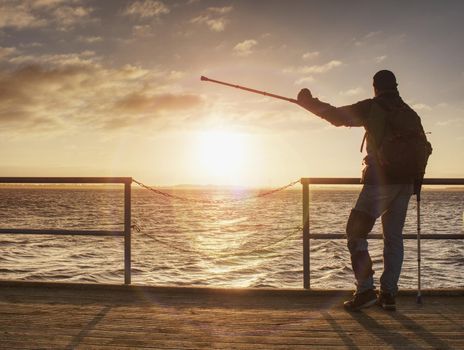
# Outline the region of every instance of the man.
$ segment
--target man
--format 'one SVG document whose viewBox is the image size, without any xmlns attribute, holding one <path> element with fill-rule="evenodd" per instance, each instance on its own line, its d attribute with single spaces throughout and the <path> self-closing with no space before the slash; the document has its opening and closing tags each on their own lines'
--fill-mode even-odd
<svg viewBox="0 0 464 350">
<path fill-rule="evenodd" d="M 387 310 L 396 310 L 395 297 L 398 290 L 398 282 L 403 260 L 403 245 L 402 232 L 406 216 L 409 200 L 414 191 L 414 177 L 387 172 L 379 160 L 377 151 L 385 131 L 385 118 L 401 108 L 409 108 L 401 98 L 397 89 L 396 77 L 391 71 L 381 70 L 374 75 L 373 84 L 375 97 L 342 107 L 336 107 L 312 97 L 311 92 L 307 89 L 301 89 L 297 99 L 299 105 L 336 126 L 361 127 L 366 128 L 366 144 L 367 155 L 364 159 L 364 166 L 362 180 L 363 186 L 356 203 L 350 214 L 346 228 L 347 236 L 347 243 L 350 254 L 352 266 L 356 281 L 356 290 L 352 299 L 343 303 L 346 310 L 355 311 L 373 305 L 377 303 Z M 372 263 L 368 250 L 367 236 L 378 217 L 381 216 L 384 240 L 383 258 L 384 262 L 384 269 L 380 279 L 380 291 L 378 297 L 375 291 L 373 276 Z"/>
</svg>

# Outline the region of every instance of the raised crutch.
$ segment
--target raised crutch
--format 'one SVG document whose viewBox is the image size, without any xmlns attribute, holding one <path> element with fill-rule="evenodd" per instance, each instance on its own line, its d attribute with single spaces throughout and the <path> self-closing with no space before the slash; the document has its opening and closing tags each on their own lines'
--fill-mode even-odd
<svg viewBox="0 0 464 350">
<path fill-rule="evenodd" d="M 201 76 L 200 79 L 202 81 L 212 82 L 215 83 L 231 87 L 239 89 L 258 94 L 266 96 L 283 100 L 293 103 L 297 104 L 299 102 L 295 99 L 286 97 L 274 94 L 259 90 L 253 89 L 246 87 L 221 81 L 208 78 L 204 76 Z"/>
</svg>

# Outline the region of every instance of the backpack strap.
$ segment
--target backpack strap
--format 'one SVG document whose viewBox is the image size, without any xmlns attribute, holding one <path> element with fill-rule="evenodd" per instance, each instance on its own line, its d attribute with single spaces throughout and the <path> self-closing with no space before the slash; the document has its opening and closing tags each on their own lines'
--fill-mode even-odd
<svg viewBox="0 0 464 350">
<path fill-rule="evenodd" d="M 360 153 L 362 153 L 364 148 L 364 146 L 367 136 L 367 130 L 364 134 L 360 148 Z"/>
</svg>

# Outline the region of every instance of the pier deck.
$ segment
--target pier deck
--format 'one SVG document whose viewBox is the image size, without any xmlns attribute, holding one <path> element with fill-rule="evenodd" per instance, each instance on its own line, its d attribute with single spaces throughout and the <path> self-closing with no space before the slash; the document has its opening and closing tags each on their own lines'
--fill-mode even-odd
<svg viewBox="0 0 464 350">
<path fill-rule="evenodd" d="M 464 349 L 464 294 L 462 290 L 454 290 L 447 293 L 424 295 L 424 305 L 416 305 L 414 292 L 402 293 L 398 299 L 398 311 L 387 312 L 375 307 L 356 313 L 345 312 L 340 305 L 349 293 L 344 291 L 264 290 L 237 290 L 225 289 L 152 287 L 20 282 L 2 281 L 0 285 L 0 348 L 9 349 L 45 348 L 50 349 L 249 349 L 454 349 Z"/>
</svg>

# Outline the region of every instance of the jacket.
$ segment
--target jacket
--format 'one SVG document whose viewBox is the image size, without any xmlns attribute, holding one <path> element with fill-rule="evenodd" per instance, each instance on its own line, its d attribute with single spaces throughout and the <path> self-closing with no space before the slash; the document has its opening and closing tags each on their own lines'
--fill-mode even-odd
<svg viewBox="0 0 464 350">
<path fill-rule="evenodd" d="M 384 117 L 388 110 L 394 110 L 405 103 L 400 96 L 396 89 L 384 92 L 373 98 L 360 101 L 354 104 L 340 107 L 335 107 L 316 98 L 309 99 L 299 104 L 304 108 L 329 122 L 335 126 L 358 127 L 364 127 L 366 131 L 366 148 L 367 154 L 363 161 L 364 167 L 362 174 L 362 183 L 367 184 L 405 184 L 414 183 L 414 179 L 395 176 L 387 176 L 378 163 L 376 153 L 376 144 L 380 142 L 383 135 Z"/>
</svg>

